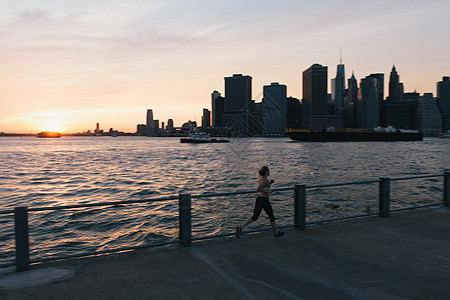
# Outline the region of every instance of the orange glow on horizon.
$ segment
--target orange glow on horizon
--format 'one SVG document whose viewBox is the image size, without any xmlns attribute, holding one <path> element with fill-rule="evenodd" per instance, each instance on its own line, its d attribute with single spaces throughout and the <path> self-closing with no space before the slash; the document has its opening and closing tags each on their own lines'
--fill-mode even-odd
<svg viewBox="0 0 450 300">
<path fill-rule="evenodd" d="M 37 131 L 65 132 L 66 128 L 67 118 L 61 112 L 53 111 L 47 111 L 41 113 L 37 115 L 32 116 L 28 119 L 28 123 Z"/>
</svg>

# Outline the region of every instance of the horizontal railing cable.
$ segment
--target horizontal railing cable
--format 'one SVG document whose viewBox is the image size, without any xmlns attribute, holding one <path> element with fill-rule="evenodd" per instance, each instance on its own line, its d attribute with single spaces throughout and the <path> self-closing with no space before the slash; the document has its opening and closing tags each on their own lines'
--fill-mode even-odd
<svg viewBox="0 0 450 300">
<path fill-rule="evenodd" d="M 107 206 L 111 206 L 129 204 L 143 203 L 156 202 L 164 201 L 175 200 L 179 199 L 179 196 L 173 196 L 169 197 L 149 199 L 129 200 L 121 201 L 117 201 L 105 202 L 93 203 L 79 204 L 62 206 L 46 207 L 32 207 L 28 208 L 28 211 L 42 211 L 57 210 L 70 209 L 79 208 L 92 207 Z"/>
<path fill-rule="evenodd" d="M 244 191 L 230 192 L 216 193 L 195 194 L 192 194 L 191 197 L 194 198 L 204 198 L 213 197 L 228 196 L 233 195 L 246 194 L 257 193 L 257 191 L 255 190 L 248 190 Z M 282 187 L 284 188 L 279 188 L 271 189 L 271 191 L 284 191 L 293 190 L 296 188 L 292 187 Z"/>
<path fill-rule="evenodd" d="M 394 178 L 390 178 L 391 181 L 398 181 L 405 180 L 418 179 L 429 178 L 438 177 L 442 177 L 443 175 L 441 174 L 439 175 L 426 175 L 410 177 Z"/>
<path fill-rule="evenodd" d="M 234 195 L 245 194 L 256 193 L 256 191 L 254 190 L 249 190 L 245 191 L 230 192 L 218 193 L 213 193 L 197 194 L 192 194 L 191 197 L 193 198 L 197 198 L 214 197 L 225 196 Z"/>
<path fill-rule="evenodd" d="M 354 182 L 338 183 L 332 184 L 314 185 L 307 185 L 306 187 L 307 189 L 316 188 L 333 187 L 337 186 L 354 185 L 366 184 L 377 183 L 381 181 L 379 180 L 370 180 L 368 181 L 358 181 Z"/>
</svg>

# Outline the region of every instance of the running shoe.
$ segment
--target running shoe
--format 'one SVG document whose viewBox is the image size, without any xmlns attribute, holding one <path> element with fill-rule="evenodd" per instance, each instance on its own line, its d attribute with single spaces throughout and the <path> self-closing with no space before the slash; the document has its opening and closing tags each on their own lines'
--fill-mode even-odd
<svg viewBox="0 0 450 300">
<path fill-rule="evenodd" d="M 284 236 L 285 232 L 279 231 L 275 234 L 274 235 L 275 238 Z"/>
<path fill-rule="evenodd" d="M 239 239 L 242 232 L 242 227 L 238 226 L 236 228 L 236 238 Z"/>
</svg>

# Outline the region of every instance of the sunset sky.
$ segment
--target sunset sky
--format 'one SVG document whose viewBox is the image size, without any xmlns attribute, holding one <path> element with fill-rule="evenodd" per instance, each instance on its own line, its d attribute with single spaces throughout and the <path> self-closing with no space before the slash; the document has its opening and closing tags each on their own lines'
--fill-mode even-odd
<svg viewBox="0 0 450 300">
<path fill-rule="evenodd" d="M 224 94 L 224 77 L 237 73 L 247 74 L 253 77 L 253 99 L 261 102 L 263 86 L 275 82 L 286 84 L 289 96 L 301 98 L 302 71 L 314 63 L 328 66 L 328 80 L 335 76 L 341 46 L 347 79 L 353 70 L 358 81 L 371 73 L 385 73 L 385 87 L 394 61 L 406 91 L 431 92 L 436 95 L 436 82 L 450 74 L 450 1 L 375 1 L 231 0 L 227 1 L 185 0 L 120 0 L 34 1 L 1 0 L 0 6 L 0 132 L 38 132 L 44 130 L 76 132 L 94 128 L 97 121 L 105 131 L 111 127 L 123 131 L 136 132 L 136 124 L 145 123 L 146 109 L 153 108 L 154 118 L 167 123 L 168 118 L 173 118 L 177 127 L 189 119 L 200 121 L 202 108 L 211 108 L 211 94 L 215 89 Z"/>
</svg>

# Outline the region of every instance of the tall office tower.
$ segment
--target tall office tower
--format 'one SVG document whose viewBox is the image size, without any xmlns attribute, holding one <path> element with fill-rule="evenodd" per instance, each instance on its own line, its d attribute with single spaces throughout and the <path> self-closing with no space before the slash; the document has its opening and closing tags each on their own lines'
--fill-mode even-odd
<svg viewBox="0 0 450 300">
<path fill-rule="evenodd" d="M 161 129 L 164 130 L 165 129 L 165 125 L 164 127 L 165 123 L 163 122 L 161 122 Z"/>
<path fill-rule="evenodd" d="M 153 136 L 155 132 L 154 122 L 153 117 L 153 113 L 152 109 L 147 109 L 147 120 L 146 118 L 147 134 L 149 136 Z"/>
<path fill-rule="evenodd" d="M 327 66 L 323 66 L 319 64 L 314 64 L 303 72 L 303 89 L 302 112 L 302 127 L 306 129 L 321 130 L 328 127 L 328 105 L 327 82 Z"/>
<path fill-rule="evenodd" d="M 286 92 L 287 88 L 286 85 L 281 85 L 275 82 L 270 85 L 263 86 L 263 101 L 262 99 L 263 107 L 263 131 L 264 135 L 285 135 L 287 124 L 287 99 Z"/>
<path fill-rule="evenodd" d="M 100 132 L 100 129 L 98 121 L 96 124 L 96 128 L 94 132 L 96 133 L 96 134 Z"/>
<path fill-rule="evenodd" d="M 299 99 L 292 97 L 288 97 L 287 100 L 287 128 L 301 129 L 301 104 L 299 100 Z"/>
<path fill-rule="evenodd" d="M 338 113 L 343 110 L 344 106 L 345 107 L 344 103 L 345 87 L 346 89 L 345 80 L 345 67 L 343 63 L 342 65 L 342 58 L 341 61 L 339 65 L 337 66 L 337 70 L 336 77 L 331 80 L 331 99 L 333 104 L 334 112 Z"/>
<path fill-rule="evenodd" d="M 214 91 L 211 96 L 212 104 L 212 126 L 215 127 L 219 127 L 223 126 L 222 117 L 222 116 L 224 112 L 224 102 L 225 98 L 221 96 L 221 95 L 218 91 Z"/>
<path fill-rule="evenodd" d="M 167 127 L 165 128 L 169 131 L 172 131 L 174 128 L 174 124 L 172 119 L 168 119 L 167 123 Z"/>
<path fill-rule="evenodd" d="M 352 71 L 352 75 L 348 80 L 348 90 L 345 104 L 354 103 L 358 100 L 358 84 L 353 72 Z"/>
<path fill-rule="evenodd" d="M 392 68 L 390 75 L 389 86 L 389 95 L 387 100 L 392 101 L 396 101 L 403 100 L 404 91 L 403 84 L 404 83 L 400 83 L 400 79 L 394 64 Z"/>
<path fill-rule="evenodd" d="M 252 99 L 252 103 L 249 110 L 248 109 L 249 123 L 249 132 L 253 135 L 263 135 L 264 130 L 263 121 L 263 110 L 264 112 L 263 103 L 261 102 L 257 103 L 253 100 Z"/>
<path fill-rule="evenodd" d="M 439 110 L 436 100 L 431 93 L 426 93 L 419 98 L 416 116 L 416 128 L 422 132 L 427 136 L 437 135 L 442 129 L 442 116 Z"/>
<path fill-rule="evenodd" d="M 380 107 L 382 102 L 384 98 L 384 74 L 379 73 L 377 74 L 372 74 L 362 79 L 360 85 L 362 105 L 361 110 L 361 125 L 363 128 L 372 129 L 380 125 Z"/>
<path fill-rule="evenodd" d="M 225 91 L 224 112 L 222 116 L 223 126 L 227 127 L 233 134 L 240 135 L 244 135 L 249 133 L 249 110 L 252 104 L 252 77 L 248 75 L 244 76 L 241 74 L 235 74 L 231 77 L 225 77 Z"/>
<path fill-rule="evenodd" d="M 442 80 L 443 81 L 438 82 L 437 85 L 437 95 L 439 107 L 443 117 L 443 129 L 446 130 L 450 130 L 450 83 L 449 76 L 444 76 Z"/>
<path fill-rule="evenodd" d="M 340 50 L 340 63 L 337 67 L 337 77 L 338 75 L 341 76 L 343 79 L 344 77 L 344 82 L 342 84 L 342 89 L 344 92 L 346 88 L 345 79 L 345 67 L 343 63 L 342 62 L 342 47 Z"/>
<path fill-rule="evenodd" d="M 157 134 L 159 130 L 159 120 L 154 120 L 154 133 Z"/>
<path fill-rule="evenodd" d="M 207 128 L 211 127 L 211 123 L 210 121 L 211 117 L 210 111 L 208 109 L 204 108 L 203 110 L 202 123 L 202 128 Z"/>
<path fill-rule="evenodd" d="M 347 128 L 357 128 L 357 122 L 358 116 L 357 118 L 358 100 L 358 84 L 353 71 L 351 77 L 347 81 L 348 85 L 347 94 L 344 98 L 344 107 L 348 108 L 344 120 L 343 125 Z"/>
</svg>

